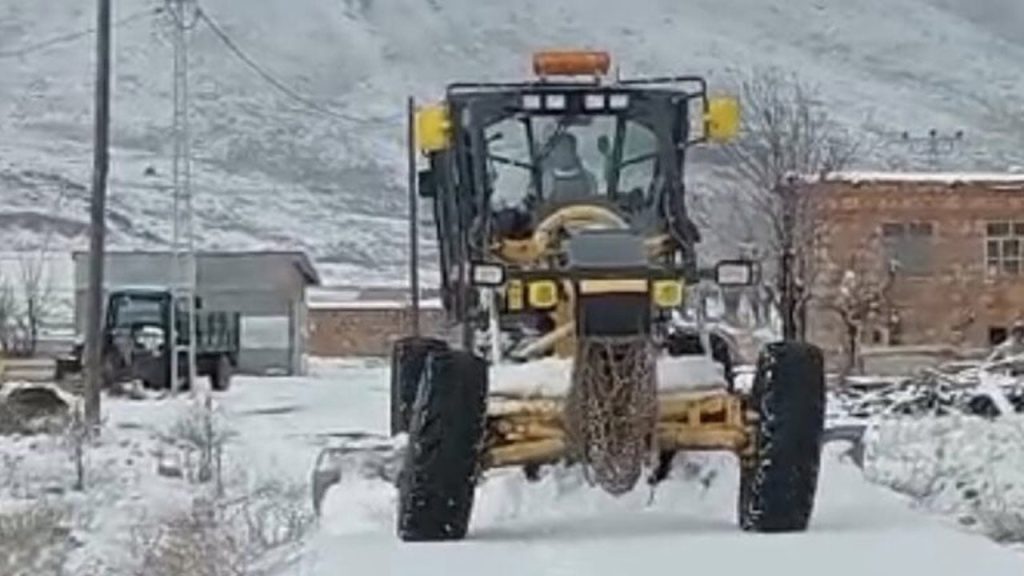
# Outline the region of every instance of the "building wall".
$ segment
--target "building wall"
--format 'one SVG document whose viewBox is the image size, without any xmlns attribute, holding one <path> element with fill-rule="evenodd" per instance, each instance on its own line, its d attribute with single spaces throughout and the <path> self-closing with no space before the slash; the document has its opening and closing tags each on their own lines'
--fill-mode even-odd
<svg viewBox="0 0 1024 576">
<path fill-rule="evenodd" d="M 251 373 L 300 373 L 306 344 L 303 318 L 305 314 L 305 288 L 309 281 L 296 264 L 297 258 L 294 253 L 214 253 L 200 254 L 197 261 L 197 291 L 206 309 L 239 313 L 241 317 L 241 333 L 242 347 L 239 360 L 240 371 Z M 173 283 L 173 258 L 169 253 L 149 252 L 115 252 L 108 255 L 106 265 L 106 288 L 138 285 L 165 286 Z M 86 317 L 87 255 L 80 253 L 75 255 L 75 310 L 76 328 L 79 333 L 83 331 Z"/>
<path fill-rule="evenodd" d="M 897 270 L 891 292 L 891 299 L 900 318 L 899 331 L 901 344 L 950 344 L 967 347 L 987 347 L 991 329 L 1009 326 L 1017 317 L 1024 317 L 1024 275 L 991 274 L 986 265 L 986 232 L 988 222 L 1014 220 L 1024 222 L 1024 182 L 968 183 L 895 181 L 891 182 L 832 182 L 819 185 L 813 191 L 821 209 L 822 236 L 819 254 L 822 273 L 818 274 L 809 320 L 810 337 L 834 353 L 841 348 L 839 317 L 826 306 L 834 292 L 836 275 L 857 251 L 872 258 L 876 269 L 882 268 L 886 260 L 886 239 L 881 226 L 886 223 L 931 223 L 931 239 L 927 242 L 929 262 L 919 273 Z"/>
<path fill-rule="evenodd" d="M 318 307 L 308 310 L 309 326 L 309 354 L 323 357 L 386 356 L 390 353 L 391 343 L 409 332 L 412 315 L 409 309 L 387 304 L 375 306 L 360 302 L 359 306 Z M 438 308 L 421 309 L 421 330 L 423 334 L 438 335 L 444 331 L 444 312 Z"/>
</svg>

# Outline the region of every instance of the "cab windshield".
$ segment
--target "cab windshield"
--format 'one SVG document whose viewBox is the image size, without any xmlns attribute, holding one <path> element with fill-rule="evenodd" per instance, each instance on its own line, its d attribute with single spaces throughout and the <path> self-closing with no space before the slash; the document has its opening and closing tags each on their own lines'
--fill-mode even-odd
<svg viewBox="0 0 1024 576">
<path fill-rule="evenodd" d="M 656 135 L 643 125 L 618 116 L 592 116 L 560 117 L 541 116 L 506 119 L 489 127 L 486 133 L 488 152 L 488 169 L 492 209 L 523 208 L 530 210 L 540 204 L 588 201 L 608 201 L 626 213 L 637 213 L 652 205 L 657 190 L 658 164 L 658 143 Z"/>
<path fill-rule="evenodd" d="M 163 302 L 160 298 L 143 296 L 124 295 L 114 301 L 114 325 L 119 328 L 126 328 L 138 325 L 151 325 L 158 326 L 162 325 L 163 307 Z"/>
</svg>

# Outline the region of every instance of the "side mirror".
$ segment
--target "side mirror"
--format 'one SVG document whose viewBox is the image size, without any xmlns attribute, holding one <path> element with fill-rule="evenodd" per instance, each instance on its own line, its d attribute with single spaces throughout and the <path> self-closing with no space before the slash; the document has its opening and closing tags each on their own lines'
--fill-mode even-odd
<svg viewBox="0 0 1024 576">
<path fill-rule="evenodd" d="M 714 271 L 714 279 L 716 284 L 723 287 L 738 287 L 751 286 L 757 283 L 759 278 L 759 266 L 754 262 L 746 260 L 730 260 L 726 261 L 721 261 L 716 264 Z"/>
<path fill-rule="evenodd" d="M 418 190 L 418 195 L 423 198 L 434 198 L 437 194 L 435 177 L 432 170 L 422 170 L 418 172 L 418 182 L 417 186 Z"/>
<path fill-rule="evenodd" d="M 738 99 L 732 96 L 717 96 L 709 98 L 707 109 L 704 116 L 705 132 L 706 137 L 712 141 L 720 143 L 724 143 L 732 140 L 738 135 L 740 127 L 740 107 Z"/>
</svg>

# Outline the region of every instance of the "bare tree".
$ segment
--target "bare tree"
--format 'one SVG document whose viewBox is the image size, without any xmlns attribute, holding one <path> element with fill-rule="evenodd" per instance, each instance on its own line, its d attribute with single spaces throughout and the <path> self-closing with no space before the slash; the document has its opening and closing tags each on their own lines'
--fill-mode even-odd
<svg viewBox="0 0 1024 576">
<path fill-rule="evenodd" d="M 23 354 L 30 356 L 34 355 L 37 349 L 41 327 L 53 316 L 55 302 L 53 287 L 50 276 L 47 272 L 45 253 L 41 252 L 37 256 L 20 258 L 19 263 L 22 303 L 19 320 L 23 337 Z"/>
<path fill-rule="evenodd" d="M 6 355 L 14 353 L 17 342 L 17 323 L 18 311 L 15 291 L 9 279 L 0 273 L 0 350 Z"/>
<path fill-rule="evenodd" d="M 894 318 L 899 316 L 890 293 L 896 277 L 896 266 L 874 256 L 880 251 L 863 248 L 850 254 L 845 266 L 839 267 L 834 277 L 827 283 L 828 297 L 825 307 L 836 313 L 841 324 L 846 362 L 842 373 L 844 377 L 861 370 L 860 346 L 866 329 L 871 326 L 884 325 L 886 333 L 892 331 Z"/>
<path fill-rule="evenodd" d="M 814 248 L 821 233 L 821 225 L 806 177 L 822 178 L 849 165 L 858 152 L 859 144 L 839 128 L 823 109 L 815 90 L 796 77 L 773 69 L 752 71 L 741 83 L 740 94 L 744 108 L 743 131 L 737 141 L 726 149 L 728 163 L 738 186 L 735 197 L 750 229 L 758 230 L 763 237 L 765 279 L 774 294 L 775 304 L 782 314 L 784 335 L 788 339 L 804 338 L 806 310 L 816 270 Z"/>
</svg>

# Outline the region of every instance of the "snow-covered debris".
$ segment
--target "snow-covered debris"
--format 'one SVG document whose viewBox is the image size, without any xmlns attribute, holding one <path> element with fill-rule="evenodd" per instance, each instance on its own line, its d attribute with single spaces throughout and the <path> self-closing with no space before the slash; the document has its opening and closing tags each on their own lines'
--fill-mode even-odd
<svg viewBox="0 0 1024 576">
<path fill-rule="evenodd" d="M 911 376 L 900 378 L 877 378 L 864 376 L 849 379 L 830 395 L 830 409 L 835 416 L 864 419 L 878 416 L 899 415 L 946 415 L 956 413 L 992 417 L 1024 412 L 1024 374 L 1018 374 L 1015 362 L 956 362 L 922 370 Z"/>
<path fill-rule="evenodd" d="M 0 434 L 9 434 L 13 433 L 30 434 L 44 432 L 56 432 L 64 429 L 70 421 L 71 413 L 80 407 L 79 399 L 53 384 L 17 382 L 13 382 L 0 385 Z"/>
</svg>

